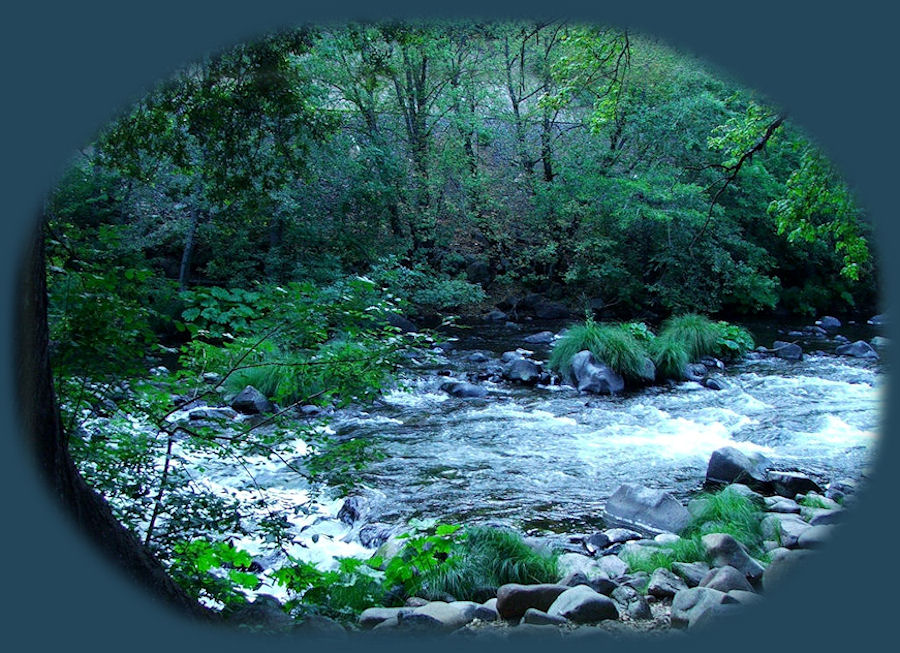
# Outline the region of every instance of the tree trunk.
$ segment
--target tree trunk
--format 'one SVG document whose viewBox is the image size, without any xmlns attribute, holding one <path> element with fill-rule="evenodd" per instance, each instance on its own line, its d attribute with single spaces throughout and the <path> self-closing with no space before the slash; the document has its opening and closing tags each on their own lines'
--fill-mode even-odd
<svg viewBox="0 0 900 653">
<path fill-rule="evenodd" d="M 195 205 L 191 212 L 191 220 L 184 247 L 179 272 L 179 286 L 180 290 L 186 290 L 190 274 L 190 263 L 194 248 L 197 229 L 200 221 L 200 211 Z"/>
<path fill-rule="evenodd" d="M 107 502 L 85 483 L 69 454 L 67 435 L 64 431 L 54 391 L 49 356 L 49 339 L 43 229 L 39 226 L 20 278 L 20 301 L 16 323 L 18 344 L 16 361 L 18 401 L 25 434 L 29 441 L 39 468 L 53 494 L 81 530 L 131 578 L 144 585 L 155 600 L 194 617 L 213 619 L 217 616 L 184 593 L 149 550 L 140 543 L 134 535 L 118 522 Z"/>
</svg>

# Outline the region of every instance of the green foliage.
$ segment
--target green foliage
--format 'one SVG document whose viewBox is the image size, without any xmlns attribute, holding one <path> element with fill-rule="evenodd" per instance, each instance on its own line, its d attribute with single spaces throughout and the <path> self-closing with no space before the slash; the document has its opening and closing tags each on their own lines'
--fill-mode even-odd
<svg viewBox="0 0 900 653">
<path fill-rule="evenodd" d="M 385 583 L 388 588 L 400 588 L 406 596 L 414 596 L 422 589 L 427 579 L 434 577 L 442 567 L 453 568 L 459 564 L 458 557 L 452 555 L 454 544 L 465 535 L 459 532 L 461 527 L 457 525 L 435 524 L 428 522 L 410 522 L 415 531 L 398 536 L 405 541 L 402 551 L 390 560 L 385 568 Z"/>
<path fill-rule="evenodd" d="M 314 450 L 306 456 L 306 469 L 312 482 L 324 484 L 342 494 L 347 494 L 357 485 L 360 473 L 372 463 L 384 460 L 386 454 L 376 443 L 369 439 L 354 439 L 339 441 L 318 433 L 315 437 L 309 438 L 309 444 L 313 444 Z"/>
<path fill-rule="evenodd" d="M 428 311 L 441 311 L 454 310 L 485 301 L 485 294 L 480 285 L 470 283 L 462 278 L 453 278 L 445 273 L 437 272 L 420 263 L 408 267 L 400 264 L 394 256 L 379 261 L 369 269 L 367 277 L 392 296 L 421 310 Z"/>
<path fill-rule="evenodd" d="M 716 343 L 716 356 L 726 360 L 733 360 L 739 358 L 755 347 L 755 343 L 751 333 L 743 327 L 722 321 L 718 321 L 717 324 L 719 331 Z"/>
<path fill-rule="evenodd" d="M 632 333 L 633 327 L 609 324 L 599 324 L 590 319 L 583 324 L 572 326 L 563 337 L 558 340 L 551 351 L 548 363 L 550 367 L 566 374 L 570 373 L 572 356 L 585 349 L 591 351 L 597 360 L 603 362 L 613 370 L 627 379 L 645 381 L 653 379 L 647 375 L 646 361 L 649 357 L 646 349 L 641 340 Z"/>
<path fill-rule="evenodd" d="M 305 614 L 319 614 L 350 623 L 364 610 L 380 604 L 384 595 L 383 582 L 384 574 L 378 571 L 370 562 L 351 558 L 339 559 L 339 568 L 335 570 L 321 571 L 314 564 L 302 561 L 295 561 L 291 564 L 280 568 L 273 573 L 273 578 L 290 592 L 292 597 L 286 604 L 287 609 Z"/>
<path fill-rule="evenodd" d="M 812 508 L 825 509 L 832 509 L 834 506 L 825 501 L 823 497 L 812 495 L 806 495 L 798 501 L 799 505 Z"/>
<path fill-rule="evenodd" d="M 223 605 L 225 609 L 233 609 L 245 603 L 246 599 L 241 589 L 252 590 L 259 586 L 260 581 L 258 575 L 249 571 L 252 561 L 250 554 L 234 547 L 230 542 L 196 539 L 177 543 L 173 548 L 174 560 L 169 569 L 170 574 L 189 595 L 196 599 L 211 599 Z"/>
<path fill-rule="evenodd" d="M 690 537 L 683 537 L 675 542 L 658 546 L 636 547 L 628 549 L 622 553 L 621 557 L 628 565 L 631 572 L 645 572 L 651 574 L 657 567 L 671 570 L 673 562 L 680 562 L 689 563 L 707 560 L 705 550 L 698 534 Z"/>
<path fill-rule="evenodd" d="M 258 314 L 257 302 L 261 299 L 260 293 L 234 288 L 228 289 L 215 287 L 199 288 L 181 292 L 181 298 L 186 306 L 181 315 L 184 322 L 193 327 L 192 333 L 200 333 L 209 338 L 220 338 L 226 335 L 235 335 L 249 332 L 251 322 Z"/>
</svg>

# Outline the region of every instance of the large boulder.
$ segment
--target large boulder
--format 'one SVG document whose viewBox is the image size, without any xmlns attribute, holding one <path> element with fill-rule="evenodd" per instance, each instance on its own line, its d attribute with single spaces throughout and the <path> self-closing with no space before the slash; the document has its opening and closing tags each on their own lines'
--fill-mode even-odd
<svg viewBox="0 0 900 653">
<path fill-rule="evenodd" d="M 601 394 L 615 394 L 621 392 L 625 386 L 624 379 L 605 364 L 598 362 L 590 351 L 585 350 L 578 353 L 571 360 L 571 380 L 579 391 Z"/>
<path fill-rule="evenodd" d="M 859 340 L 852 343 L 838 346 L 835 350 L 835 354 L 859 358 L 874 359 L 878 359 L 879 355 L 873 347 L 868 343 L 862 340 Z"/>
<path fill-rule="evenodd" d="M 239 392 L 232 400 L 230 404 L 231 408 L 243 414 L 252 414 L 271 413 L 275 411 L 275 407 L 259 390 L 248 384 L 244 389 Z"/>
<path fill-rule="evenodd" d="M 802 360 L 803 354 L 802 348 L 799 345 L 782 341 L 775 341 L 773 344 L 773 348 L 776 356 L 783 359 L 797 361 Z"/>
<path fill-rule="evenodd" d="M 569 589 L 559 595 L 547 611 L 549 615 L 564 618 L 576 623 L 594 623 L 610 619 L 619 619 L 618 611 L 613 600 L 596 592 L 583 584 Z"/>
<path fill-rule="evenodd" d="M 671 494 L 663 490 L 647 488 L 629 484 L 622 484 L 608 500 L 605 509 L 607 516 L 611 519 L 656 532 L 679 532 L 687 526 L 691 519 L 690 512 Z"/>
<path fill-rule="evenodd" d="M 761 577 L 764 570 L 764 566 L 749 555 L 741 544 L 730 535 L 722 533 L 712 533 L 703 536 L 701 540 L 706 552 L 714 567 L 732 566 L 750 580 L 755 581 Z"/>
<path fill-rule="evenodd" d="M 496 608 L 501 618 L 511 620 L 520 620 L 528 608 L 535 608 L 546 613 L 557 597 L 570 588 L 566 586 L 557 584 L 537 584 L 533 585 L 507 584 L 500 587 L 497 592 L 497 599 Z"/>
<path fill-rule="evenodd" d="M 706 475 L 706 482 L 714 484 L 724 484 L 739 483 L 758 488 L 766 485 L 767 479 L 766 470 L 773 463 L 761 454 L 755 452 L 747 454 L 734 447 L 727 446 L 713 452 L 709 460 Z"/>
</svg>

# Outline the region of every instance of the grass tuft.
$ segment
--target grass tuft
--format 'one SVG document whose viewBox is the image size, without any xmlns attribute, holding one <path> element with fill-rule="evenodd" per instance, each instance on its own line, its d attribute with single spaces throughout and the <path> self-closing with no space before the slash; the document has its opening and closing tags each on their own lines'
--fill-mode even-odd
<svg viewBox="0 0 900 653">
<path fill-rule="evenodd" d="M 720 326 L 706 317 L 698 314 L 686 314 L 670 318 L 664 323 L 660 334 L 661 338 L 671 339 L 672 343 L 681 343 L 690 361 L 696 361 L 705 356 L 718 354 L 718 342 L 722 331 Z"/>
<path fill-rule="evenodd" d="M 618 325 L 600 324 L 589 320 L 583 324 L 574 326 L 554 345 L 549 358 L 549 366 L 565 375 L 571 373 L 571 360 L 579 351 L 590 350 L 597 360 L 602 362 L 626 379 L 645 381 L 654 379 L 648 373 L 647 359 L 650 358 L 641 338 L 634 336 L 632 325 Z"/>
<path fill-rule="evenodd" d="M 666 333 L 656 338 L 650 345 L 650 353 L 657 370 L 658 375 L 662 377 L 680 380 L 684 378 L 684 372 L 686 365 L 690 362 L 688 353 L 683 343 L 670 334 Z"/>
<path fill-rule="evenodd" d="M 509 583 L 531 584 L 556 582 L 559 573 L 558 556 L 548 551 L 538 551 L 527 545 L 518 533 L 505 529 L 485 527 L 470 527 L 465 530 L 465 537 L 457 544 L 446 562 L 424 576 L 419 594 L 426 599 L 439 598 L 447 593 L 460 600 L 474 600 L 478 588 L 497 587 Z"/>
</svg>

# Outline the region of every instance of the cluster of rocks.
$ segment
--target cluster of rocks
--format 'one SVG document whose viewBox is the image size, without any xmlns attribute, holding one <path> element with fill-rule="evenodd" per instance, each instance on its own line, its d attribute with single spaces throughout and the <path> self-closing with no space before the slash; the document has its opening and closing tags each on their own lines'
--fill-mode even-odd
<svg viewBox="0 0 900 653">
<path fill-rule="evenodd" d="M 825 316 L 816 321 L 814 325 L 809 325 L 799 330 L 788 331 L 786 336 L 798 338 L 830 338 L 836 342 L 841 343 L 833 349 L 836 355 L 875 360 L 880 358 L 876 348 L 885 348 L 888 344 L 888 340 L 882 336 L 874 336 L 869 343 L 861 339 L 852 342 L 846 337 L 836 332 L 843 326 L 840 320 L 832 316 Z M 770 350 L 760 346 L 757 351 L 761 353 L 772 354 L 780 358 L 793 361 L 802 360 L 804 351 L 801 346 L 795 342 L 775 340 Z M 868 320 L 868 324 L 875 326 L 883 326 L 887 323 L 884 315 L 877 315 Z"/>
</svg>

